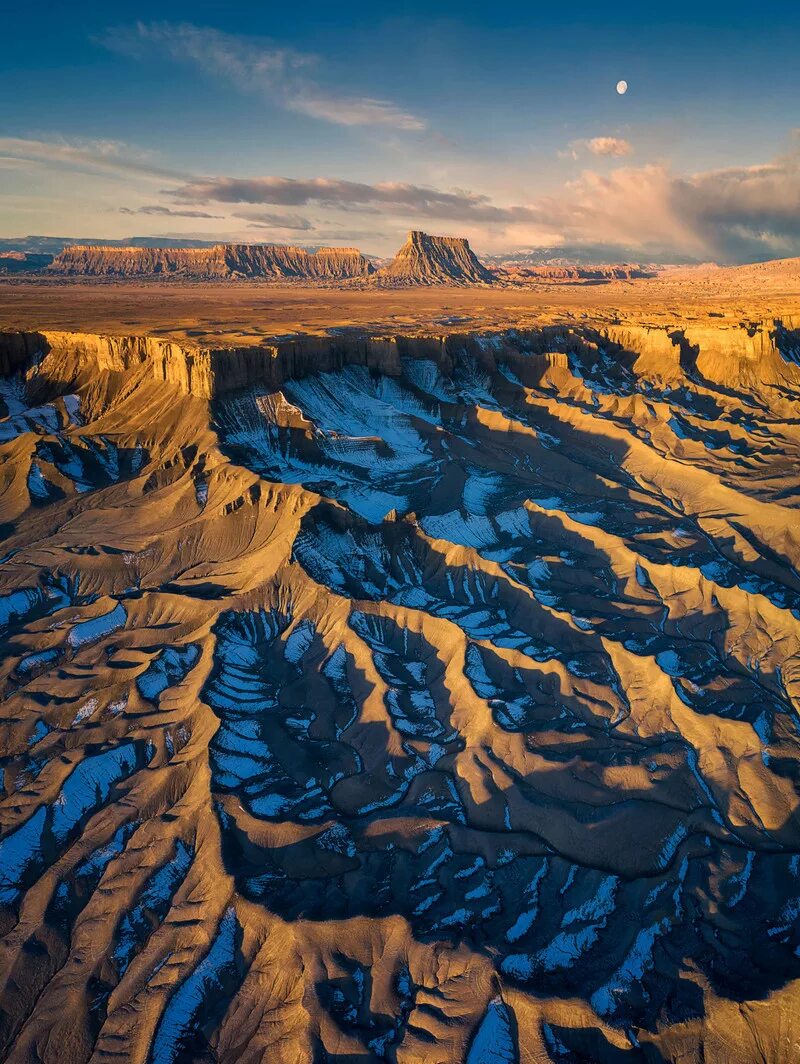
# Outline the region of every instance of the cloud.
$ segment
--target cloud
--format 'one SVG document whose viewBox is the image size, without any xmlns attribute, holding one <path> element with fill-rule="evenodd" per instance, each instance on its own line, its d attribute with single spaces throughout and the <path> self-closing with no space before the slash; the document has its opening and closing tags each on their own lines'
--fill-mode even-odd
<svg viewBox="0 0 800 1064">
<path fill-rule="evenodd" d="M 213 205 L 237 205 L 236 216 L 255 227 L 301 231 L 322 239 L 318 225 L 340 228 L 341 237 L 358 231 L 369 244 L 404 226 L 468 235 L 479 247 L 504 249 L 515 246 L 563 245 L 638 249 L 641 260 L 699 258 L 731 263 L 800 254 L 800 144 L 795 140 L 787 154 L 764 164 L 678 175 L 666 164 L 616 166 L 602 173 L 587 168 L 556 195 L 509 204 L 498 203 L 485 193 L 396 182 L 368 183 L 325 177 L 201 177 L 159 168 L 148 154 L 116 140 L 0 137 L 0 165 L 33 164 L 97 174 L 158 179 L 168 204 L 120 209 L 123 214 L 204 218 L 229 217 L 229 210 L 215 211 Z M 315 210 L 325 211 L 325 222 L 315 220 Z"/>
<path fill-rule="evenodd" d="M 55 138 L 51 140 L 0 136 L 0 153 L 23 163 L 39 163 L 54 166 L 65 166 L 84 171 L 143 176 L 161 180 L 165 178 L 185 180 L 186 175 L 157 166 L 149 153 L 119 141 L 103 139 L 76 139 Z"/>
<path fill-rule="evenodd" d="M 588 152 L 597 156 L 603 156 L 617 158 L 632 154 L 634 149 L 630 142 L 621 137 L 609 136 L 600 136 L 592 138 L 583 138 L 572 141 L 569 146 L 568 150 L 558 152 L 559 157 L 577 160 L 583 152 Z"/>
<path fill-rule="evenodd" d="M 587 168 L 558 194 L 526 204 L 500 205 L 484 194 L 392 182 L 371 184 L 321 177 L 300 179 L 272 176 L 252 178 L 218 177 L 185 182 L 171 193 L 178 202 L 187 204 L 226 203 L 291 207 L 312 206 L 345 213 L 400 218 L 413 225 L 425 219 L 447 227 L 456 223 L 484 246 L 500 243 L 526 245 L 555 242 L 640 249 L 641 256 L 711 258 L 726 262 L 800 254 L 800 152 L 796 151 L 764 165 L 677 175 L 665 164 L 619 167 L 602 174 Z"/>
<path fill-rule="evenodd" d="M 795 152 L 769 164 L 712 171 L 675 180 L 672 190 L 672 203 L 675 211 L 688 219 L 698 236 L 727 256 L 738 257 L 756 252 L 794 254 L 800 253 L 800 157 Z"/>
<path fill-rule="evenodd" d="M 775 256 L 800 254 L 800 160 L 795 152 L 768 164 L 702 172 L 688 176 L 674 175 L 666 165 L 655 164 L 634 168 L 619 168 L 604 176 L 588 170 L 567 186 L 565 196 L 538 204 L 569 240 L 609 241 L 643 247 L 656 246 L 720 261 L 744 261 Z"/>
<path fill-rule="evenodd" d="M 188 182 L 169 192 L 180 202 L 189 203 L 221 202 L 291 206 L 315 205 L 328 208 L 369 213 L 390 212 L 458 221 L 477 221 L 493 223 L 506 223 L 533 220 L 535 215 L 526 207 L 501 207 L 494 205 L 488 196 L 461 190 L 444 191 L 424 186 L 394 182 L 371 184 L 321 177 L 306 179 L 266 176 L 257 178 L 220 177 Z"/>
<path fill-rule="evenodd" d="M 313 75 L 320 64 L 318 57 L 277 45 L 186 23 L 155 22 L 151 23 L 138 22 L 133 26 L 110 29 L 99 41 L 109 49 L 139 59 L 146 59 L 156 51 L 175 61 L 191 64 L 226 81 L 245 93 L 261 93 L 291 111 L 343 126 L 385 126 L 404 131 L 422 131 L 427 126 L 423 120 L 389 101 L 372 97 L 342 94 L 323 86 Z"/>
<path fill-rule="evenodd" d="M 251 228 L 281 229 L 299 231 L 309 231 L 315 227 L 309 219 L 297 214 L 282 215 L 267 213 L 259 213 L 257 214 L 241 214 L 237 216 L 249 222 Z"/>
<path fill-rule="evenodd" d="M 639 168 L 627 167 L 616 169 L 605 175 L 587 169 L 576 179 L 567 183 L 561 195 L 540 200 L 538 207 L 567 242 L 582 242 L 624 244 L 642 247 L 650 245 L 687 247 L 692 255 L 697 251 L 698 241 L 688 221 L 672 208 L 673 178 L 666 167 L 659 165 L 647 165 Z"/>
<path fill-rule="evenodd" d="M 22 169 L 29 169 L 31 165 L 35 165 L 39 161 L 8 155 L 0 155 L 0 168 L 13 170 Z"/>
<path fill-rule="evenodd" d="M 632 154 L 633 148 L 631 144 L 623 138 L 610 136 L 599 136 L 580 142 L 590 153 L 599 156 L 603 156 L 620 157 Z"/>
<path fill-rule="evenodd" d="M 224 216 L 217 215 L 202 211 L 190 210 L 177 210 L 158 205 L 148 205 L 135 208 L 122 207 L 118 208 L 119 213 L 127 215 L 147 215 L 210 219 L 218 219 Z"/>
</svg>

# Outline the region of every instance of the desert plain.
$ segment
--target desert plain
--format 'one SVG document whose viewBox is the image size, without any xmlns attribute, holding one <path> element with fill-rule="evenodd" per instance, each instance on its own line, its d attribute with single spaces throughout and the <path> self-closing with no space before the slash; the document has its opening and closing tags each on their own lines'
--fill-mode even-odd
<svg viewBox="0 0 800 1064">
<path fill-rule="evenodd" d="M 794 259 L 750 266 L 677 268 L 646 279 L 598 284 L 540 284 L 524 287 L 447 287 L 375 288 L 354 285 L 327 287 L 289 283 L 160 281 L 39 278 L 27 280 L 0 277 L 0 326 L 19 329 L 51 328 L 62 330 L 162 336 L 199 343 L 251 344 L 289 333 L 322 333 L 335 329 L 411 331 L 508 328 L 548 320 L 595 316 L 605 319 L 623 316 L 661 323 L 722 316 L 739 321 L 797 314 L 800 287 L 800 260 Z"/>
</svg>

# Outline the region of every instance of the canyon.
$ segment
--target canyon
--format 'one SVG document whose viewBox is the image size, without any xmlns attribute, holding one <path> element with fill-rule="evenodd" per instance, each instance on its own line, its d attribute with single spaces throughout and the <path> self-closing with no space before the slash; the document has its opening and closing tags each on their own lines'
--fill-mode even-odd
<svg viewBox="0 0 800 1064">
<path fill-rule="evenodd" d="M 622 282 L 567 308 L 478 288 L 437 296 L 399 291 L 252 296 L 234 287 L 118 289 L 40 286 L 3 311 L 0 335 L 0 797 L 0 1057 L 11 1062 L 345 1061 L 595 1064 L 794 1062 L 800 1043 L 800 738 L 800 310 L 768 292 L 739 313 L 740 294 L 698 293 L 695 309 L 625 304 Z M 146 291 L 159 301 L 162 329 L 147 329 Z M 86 331 L 70 328 L 67 292 Z M 138 305 L 144 327 L 124 331 Z"/>
</svg>

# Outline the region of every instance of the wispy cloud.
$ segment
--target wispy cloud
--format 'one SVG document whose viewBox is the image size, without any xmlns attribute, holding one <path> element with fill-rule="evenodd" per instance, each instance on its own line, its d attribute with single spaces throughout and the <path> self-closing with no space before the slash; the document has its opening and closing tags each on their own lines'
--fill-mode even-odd
<svg viewBox="0 0 800 1064">
<path fill-rule="evenodd" d="M 557 152 L 561 158 L 570 158 L 577 160 L 581 154 L 587 152 L 596 156 L 602 156 L 618 158 L 632 154 L 634 150 L 632 144 L 624 138 L 613 136 L 599 136 L 592 138 L 582 138 L 572 141 L 567 150 Z"/>
<path fill-rule="evenodd" d="M 427 126 L 422 119 L 387 100 L 366 96 L 342 94 L 321 84 L 315 73 L 322 66 L 318 57 L 274 44 L 187 23 L 138 22 L 134 25 L 111 28 L 99 40 L 106 48 L 140 59 L 145 59 L 157 53 L 179 62 L 185 62 L 226 81 L 244 93 L 261 93 L 287 109 L 310 117 L 345 126 L 385 126 L 407 131 L 422 131 Z"/>
<path fill-rule="evenodd" d="M 20 162 L 37 163 L 94 172 L 107 172 L 129 176 L 136 175 L 161 180 L 168 178 L 185 181 L 187 174 L 158 167 L 151 154 L 119 141 L 102 139 L 69 139 L 57 137 L 45 139 L 0 136 L 0 154 Z"/>
<path fill-rule="evenodd" d="M 600 136 L 576 142 L 594 155 L 601 156 L 621 157 L 633 154 L 633 148 L 629 141 L 621 137 L 609 136 Z"/>
<path fill-rule="evenodd" d="M 146 205 L 134 208 L 124 207 L 118 208 L 119 213 L 127 215 L 164 216 L 209 219 L 218 219 L 224 216 L 209 213 L 204 211 L 190 210 L 177 210 L 167 207 L 159 205 Z"/>
<path fill-rule="evenodd" d="M 236 216 L 250 223 L 251 228 L 279 229 L 297 231 L 308 231 L 314 228 L 313 222 L 307 218 L 297 214 L 290 214 L 284 215 L 269 213 L 254 213 L 252 214 L 240 214 Z"/>
</svg>

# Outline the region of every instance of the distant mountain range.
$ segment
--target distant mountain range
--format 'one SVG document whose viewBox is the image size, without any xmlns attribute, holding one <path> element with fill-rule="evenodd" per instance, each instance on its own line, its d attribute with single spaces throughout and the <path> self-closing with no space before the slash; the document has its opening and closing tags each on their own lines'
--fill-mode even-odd
<svg viewBox="0 0 800 1064">
<path fill-rule="evenodd" d="M 483 265 L 463 238 L 432 236 L 419 231 L 411 231 L 406 242 L 391 261 L 380 267 L 356 248 L 319 248 L 313 251 L 299 247 L 273 244 L 243 244 L 221 243 L 200 247 L 158 247 L 101 243 L 68 245 L 52 256 L 42 250 L 46 245 L 43 240 L 31 241 L 38 251 L 16 249 L 3 255 L 0 247 L 0 268 L 8 272 L 40 272 L 57 276 L 72 277 L 220 279 L 302 280 L 335 282 L 372 280 L 381 285 L 488 284 L 498 280 L 498 274 Z"/>
<path fill-rule="evenodd" d="M 66 248 L 74 246 L 132 247 L 164 247 L 168 239 L 164 237 L 146 237 L 134 236 L 116 240 L 91 237 L 70 237 L 39 235 L 28 235 L 16 238 L 0 238 L 0 257 L 5 257 L 7 253 L 18 251 L 30 254 L 43 254 L 55 257 Z M 188 248 L 213 247 L 216 242 L 191 239 L 184 240 L 168 238 L 169 247 Z"/>
<path fill-rule="evenodd" d="M 674 251 L 654 249 L 649 249 L 645 252 L 632 246 L 599 244 L 595 245 L 577 244 L 515 249 L 503 252 L 483 255 L 483 260 L 489 267 L 530 266 L 609 266 L 624 263 L 644 263 L 653 268 L 678 265 L 692 266 L 701 263 L 696 257 L 681 255 L 676 256 Z"/>
</svg>

